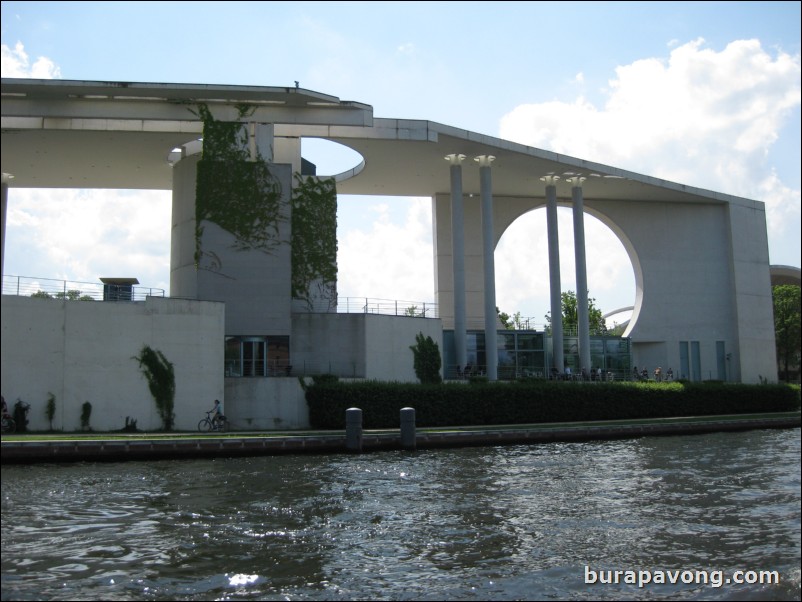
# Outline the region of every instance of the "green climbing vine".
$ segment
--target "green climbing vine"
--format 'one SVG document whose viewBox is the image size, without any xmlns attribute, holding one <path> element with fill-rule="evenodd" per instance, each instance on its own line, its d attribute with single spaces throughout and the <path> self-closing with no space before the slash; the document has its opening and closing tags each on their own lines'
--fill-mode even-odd
<svg viewBox="0 0 802 602">
<path fill-rule="evenodd" d="M 236 250 L 257 250 L 270 253 L 281 243 L 279 229 L 281 222 L 286 219 L 281 206 L 282 193 L 280 183 L 271 173 L 267 163 L 259 152 L 253 161 L 248 150 L 248 135 L 245 124 L 240 121 L 226 122 L 215 120 L 207 106 L 200 104 L 196 113 L 203 122 L 203 154 L 197 165 L 196 188 L 196 240 L 195 263 L 200 268 L 203 251 L 201 243 L 205 222 L 212 222 L 234 235 Z M 246 117 L 252 109 L 245 105 L 239 105 L 238 110 L 240 118 Z"/>
<path fill-rule="evenodd" d="M 212 222 L 234 235 L 236 250 L 257 250 L 269 253 L 281 244 L 279 225 L 287 219 L 281 206 L 282 192 L 280 184 L 270 171 L 268 164 L 258 152 L 255 160 L 250 156 L 246 126 L 241 121 L 225 122 L 216 120 L 206 105 L 200 104 L 195 114 L 203 121 L 203 154 L 197 165 L 196 188 L 196 239 L 195 264 L 201 269 L 204 222 Z M 292 221 L 291 250 L 292 273 L 291 284 L 293 298 L 302 299 L 311 307 L 314 299 L 328 301 L 330 306 L 336 304 L 337 254 L 336 222 L 337 200 L 335 180 L 296 175 L 291 200 Z M 240 120 L 253 112 L 252 107 L 241 105 L 237 107 Z M 213 252 L 205 252 L 218 272 L 222 267 Z"/>
<path fill-rule="evenodd" d="M 175 377 L 173 364 L 167 360 L 163 353 L 144 344 L 139 355 L 133 358 L 138 362 L 141 370 L 148 382 L 150 392 L 154 399 L 165 431 L 172 431 L 174 420 Z"/>
<path fill-rule="evenodd" d="M 305 300 L 310 309 L 315 298 L 327 301 L 330 306 L 336 304 L 337 256 L 337 243 L 336 224 L 337 202 L 336 186 L 333 179 L 324 179 L 313 177 L 303 177 L 296 173 L 292 199 L 292 231 L 291 250 L 292 272 L 292 298 Z M 317 292 L 312 290 L 312 286 L 318 286 Z"/>
</svg>

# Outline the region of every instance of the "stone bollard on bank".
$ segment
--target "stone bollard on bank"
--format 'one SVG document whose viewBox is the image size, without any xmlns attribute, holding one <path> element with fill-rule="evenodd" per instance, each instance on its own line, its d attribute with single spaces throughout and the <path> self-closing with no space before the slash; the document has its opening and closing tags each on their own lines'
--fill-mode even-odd
<svg viewBox="0 0 802 602">
<path fill-rule="evenodd" d="M 359 453 L 362 451 L 362 410 L 358 408 L 350 408 L 346 410 L 346 450 Z"/>
<path fill-rule="evenodd" d="M 415 413 L 415 409 L 410 407 L 405 407 L 400 410 L 400 429 L 401 447 L 405 449 L 416 450 L 416 434 Z"/>
</svg>

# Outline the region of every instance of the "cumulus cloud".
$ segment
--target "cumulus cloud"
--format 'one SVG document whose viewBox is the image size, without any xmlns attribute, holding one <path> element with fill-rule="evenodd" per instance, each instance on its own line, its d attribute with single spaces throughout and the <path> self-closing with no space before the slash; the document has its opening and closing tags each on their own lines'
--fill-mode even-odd
<svg viewBox="0 0 802 602">
<path fill-rule="evenodd" d="M 673 44 L 668 59 L 648 58 L 618 67 L 608 85 L 605 105 L 597 107 L 581 95 L 569 102 L 555 101 L 520 105 L 500 121 L 500 136 L 517 142 L 677 182 L 760 200 L 766 203 L 770 243 L 777 248 L 797 233 L 796 256 L 799 252 L 800 192 L 783 184 L 770 162 L 770 152 L 790 114 L 800 106 L 800 57 L 780 52 L 771 57 L 756 40 L 734 41 L 718 52 L 705 47 L 702 39 L 681 45 Z M 517 220 L 504 235 L 495 255 L 507 257 L 498 273 L 497 298 L 510 301 L 504 311 L 512 312 L 521 306 L 539 305 L 548 308 L 547 289 L 541 292 L 542 283 L 548 281 L 545 211 L 541 209 Z M 634 281 L 628 257 L 620 242 L 605 226 L 586 215 L 586 246 L 588 250 L 588 288 L 602 311 L 610 311 L 634 302 Z M 571 223 L 568 214 L 560 218 L 562 290 L 575 289 Z M 534 274 L 534 280 L 520 279 L 520 274 Z"/>
<path fill-rule="evenodd" d="M 2 77 L 13 78 L 55 79 L 61 77 L 60 69 L 53 61 L 46 57 L 39 57 L 31 64 L 30 59 L 21 42 L 18 42 L 13 49 L 3 43 L 0 49 Z"/>
<path fill-rule="evenodd" d="M 168 290 L 170 265 L 169 248 L 171 220 L 171 194 L 163 191 L 143 191 L 48 189 L 10 189 L 9 196 L 4 264 L 8 267 L 26 266 L 24 273 L 13 272 L 16 276 L 54 278 L 82 282 L 97 283 L 100 277 L 136 277 L 143 285 Z"/>
<path fill-rule="evenodd" d="M 390 201 L 376 203 L 369 200 L 350 200 L 362 204 L 357 212 L 373 216 L 369 222 L 361 221 L 362 225 L 351 225 L 338 232 L 338 262 L 339 274 L 338 291 L 340 295 L 375 297 L 420 302 L 428 302 L 434 299 L 432 245 L 431 200 L 423 198 L 398 198 L 391 201 L 402 212 L 403 220 L 392 219 Z"/>
<path fill-rule="evenodd" d="M 534 146 L 686 184 L 761 200 L 766 203 L 771 228 L 780 228 L 790 218 L 799 216 L 799 206 L 785 202 L 794 194 L 773 177 L 767 158 L 791 112 L 800 106 L 800 57 L 780 52 L 773 58 L 762 48 L 758 40 L 734 41 L 719 52 L 704 47 L 704 41 L 700 39 L 674 48 L 667 60 L 656 58 L 644 59 L 616 68 L 616 77 L 610 80 L 605 106 L 598 108 L 581 96 L 572 102 L 555 102 L 521 105 L 502 118 L 500 126 L 501 137 Z"/>
</svg>

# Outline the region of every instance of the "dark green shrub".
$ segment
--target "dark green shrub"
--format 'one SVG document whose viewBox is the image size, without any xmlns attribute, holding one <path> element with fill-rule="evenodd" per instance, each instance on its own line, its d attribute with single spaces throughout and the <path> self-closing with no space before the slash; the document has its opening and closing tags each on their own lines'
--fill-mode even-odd
<svg viewBox="0 0 802 602">
<path fill-rule="evenodd" d="M 345 410 L 356 406 L 363 410 L 363 427 L 368 428 L 398 428 L 400 421 L 400 408 L 415 407 L 417 425 L 424 427 L 565 422 L 794 411 L 800 407 L 799 389 L 784 385 L 770 385 L 650 383 L 611 383 L 575 384 L 541 380 L 522 383 L 490 382 L 477 387 L 458 384 L 431 386 L 403 383 L 382 383 L 371 381 L 308 386 L 306 394 L 312 428 L 344 429 Z"/>
<path fill-rule="evenodd" d="M 90 425 L 90 419 L 92 411 L 92 405 L 89 401 L 85 401 L 82 405 L 82 409 L 80 418 L 82 430 L 91 430 Z"/>
<path fill-rule="evenodd" d="M 441 365 L 441 359 L 438 344 L 429 336 L 424 337 L 421 331 L 416 337 L 416 344 L 410 347 L 414 355 L 413 364 L 416 375 L 422 384 L 439 384 L 442 380 L 440 373 Z"/>
</svg>

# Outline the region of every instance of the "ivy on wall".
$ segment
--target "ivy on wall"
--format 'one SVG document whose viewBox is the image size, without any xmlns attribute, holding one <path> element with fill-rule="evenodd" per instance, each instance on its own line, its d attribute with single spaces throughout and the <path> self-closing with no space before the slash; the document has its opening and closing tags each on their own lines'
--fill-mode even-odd
<svg viewBox="0 0 802 602">
<path fill-rule="evenodd" d="M 267 163 L 258 152 L 252 161 L 248 149 L 248 135 L 245 125 L 241 121 L 231 122 L 216 121 L 206 105 L 199 105 L 197 114 L 203 122 L 203 154 L 197 165 L 196 188 L 196 242 L 195 263 L 199 268 L 204 254 L 201 243 L 205 221 L 212 222 L 234 235 L 236 250 L 256 250 L 270 253 L 281 243 L 279 229 L 280 223 L 286 219 L 281 206 L 281 187 L 270 171 Z M 238 108 L 240 118 L 245 117 L 251 109 L 242 104 Z M 220 269 L 219 261 L 211 254 L 213 267 Z"/>
<path fill-rule="evenodd" d="M 291 249 L 292 271 L 292 298 L 304 300 L 311 309 L 314 299 L 327 301 L 330 307 L 336 304 L 337 256 L 336 218 L 337 208 L 337 199 L 336 186 L 333 178 L 327 179 L 312 177 L 303 177 L 296 173 L 292 201 L 292 245 Z"/>
<path fill-rule="evenodd" d="M 268 164 L 258 152 L 253 161 L 248 149 L 248 133 L 242 121 L 226 122 L 216 120 L 206 105 L 200 104 L 196 114 L 203 121 L 203 154 L 197 165 L 196 186 L 196 240 L 195 263 L 198 268 L 222 271 L 221 259 L 214 252 L 202 250 L 203 222 L 213 222 L 235 236 L 235 249 L 271 252 L 281 243 L 279 226 L 287 218 L 281 207 L 282 190 L 278 181 L 271 173 Z M 290 203 L 292 213 L 291 254 L 291 293 L 293 298 L 304 300 L 311 309 L 315 300 L 327 301 L 330 307 L 336 305 L 337 255 L 336 221 L 337 197 L 335 180 L 296 175 Z M 238 109 L 240 119 L 249 115 L 253 108 L 241 104 Z M 206 265 L 200 265 L 205 257 Z"/>
<path fill-rule="evenodd" d="M 165 431 L 171 431 L 174 423 L 174 401 L 176 388 L 174 366 L 164 355 L 160 350 L 155 350 L 144 344 L 138 356 L 133 357 L 139 364 L 140 369 L 148 382 L 149 389 L 157 407 Z"/>
</svg>

